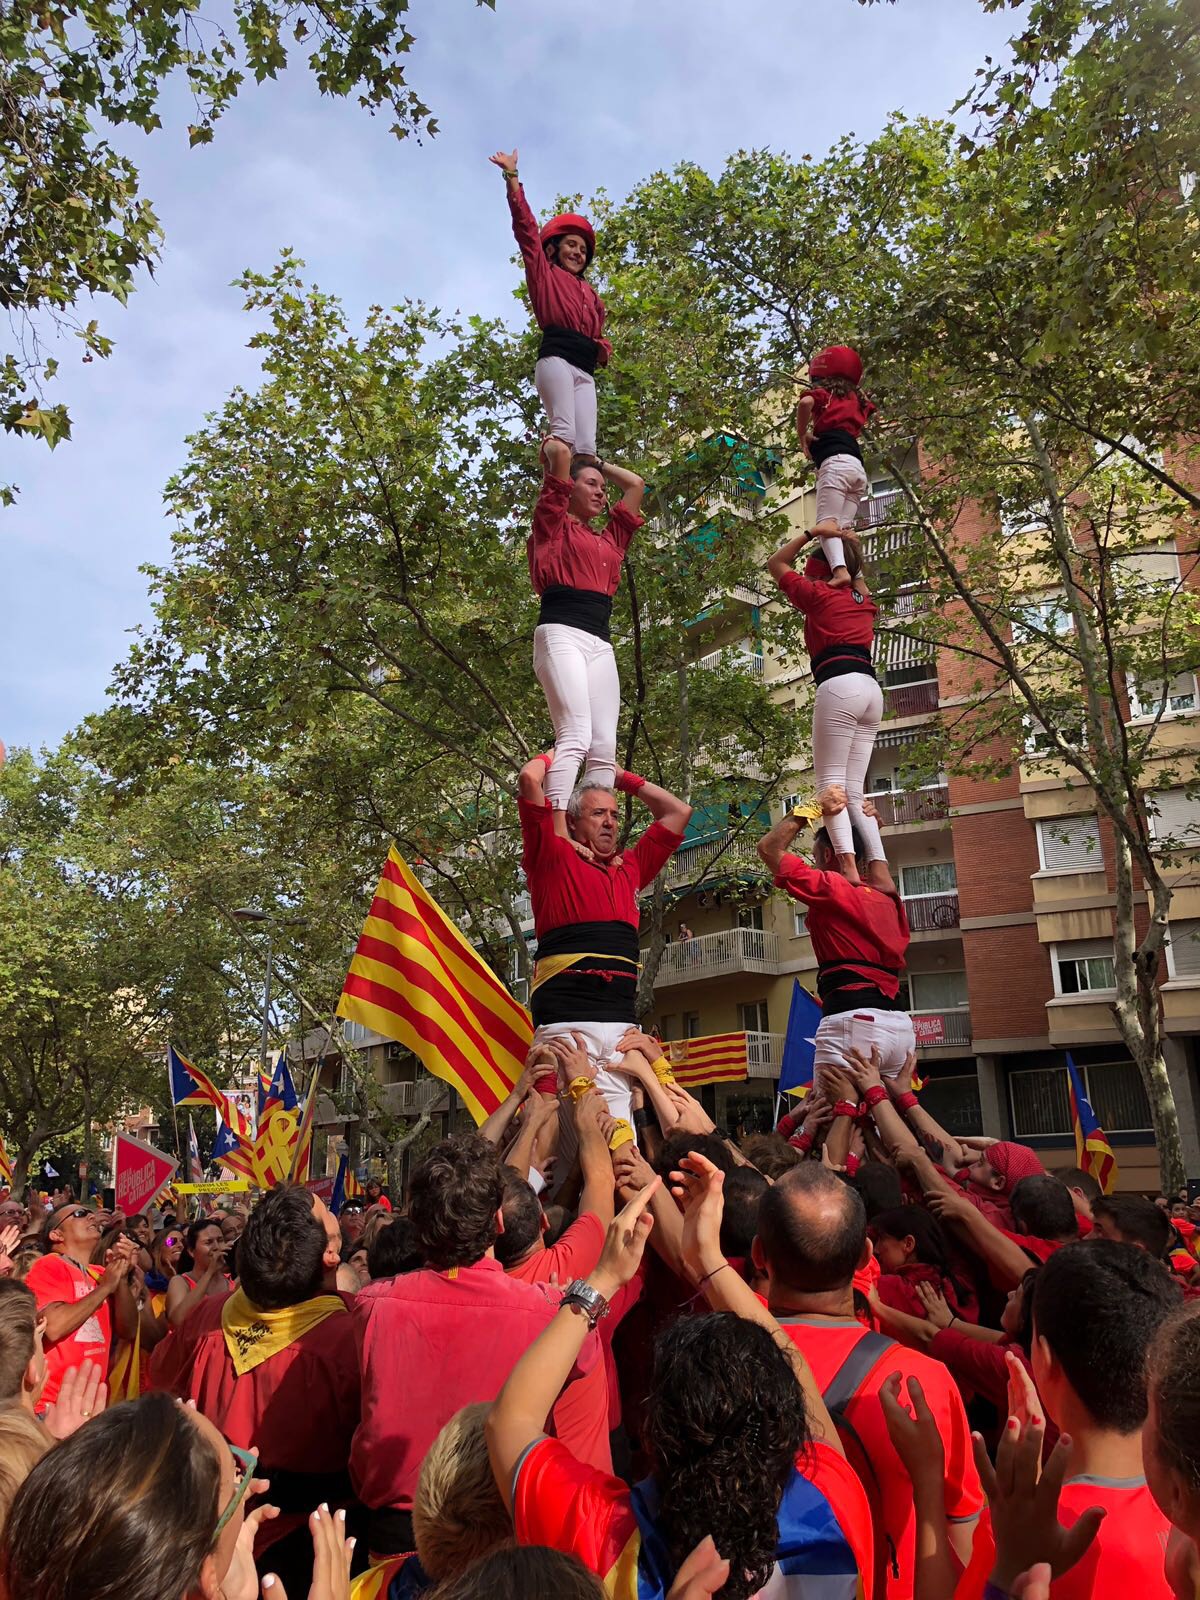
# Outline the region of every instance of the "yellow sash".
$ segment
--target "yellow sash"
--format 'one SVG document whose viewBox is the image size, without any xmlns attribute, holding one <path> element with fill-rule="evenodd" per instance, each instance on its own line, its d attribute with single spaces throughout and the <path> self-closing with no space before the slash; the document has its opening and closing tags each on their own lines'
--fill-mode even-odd
<svg viewBox="0 0 1200 1600">
<path fill-rule="evenodd" d="M 625 1119 L 616 1119 L 609 1140 L 609 1149 L 614 1152 L 626 1144 L 633 1142 L 634 1138 L 633 1129 Z"/>
<path fill-rule="evenodd" d="M 134 1341 L 119 1341 L 116 1355 L 108 1379 L 109 1403 L 138 1399 L 140 1395 L 141 1357 L 141 1322 L 139 1313 Z"/>
<path fill-rule="evenodd" d="M 585 959 L 620 963 L 629 968 L 631 977 L 636 977 L 641 965 L 626 957 L 595 952 L 571 952 L 543 958 L 536 961 L 531 987 L 531 993 L 547 982 Z"/>
<path fill-rule="evenodd" d="M 369 1568 L 352 1581 L 350 1593 L 351 1600 L 384 1600 L 392 1580 L 399 1572 L 409 1558 L 407 1555 L 401 1555 Z"/>
<path fill-rule="evenodd" d="M 261 1310 L 252 1305 L 242 1289 L 238 1288 L 231 1294 L 222 1307 L 221 1323 L 226 1345 L 238 1376 L 244 1375 L 292 1344 L 331 1315 L 346 1312 L 347 1308 L 340 1296 L 331 1294 L 321 1295 L 296 1305 L 272 1311 Z"/>
</svg>

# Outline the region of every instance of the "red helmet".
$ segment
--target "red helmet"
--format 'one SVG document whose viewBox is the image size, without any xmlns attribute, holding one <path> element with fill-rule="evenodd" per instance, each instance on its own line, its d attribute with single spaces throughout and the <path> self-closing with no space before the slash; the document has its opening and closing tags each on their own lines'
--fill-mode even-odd
<svg viewBox="0 0 1200 1600">
<path fill-rule="evenodd" d="M 542 227 L 540 236 L 543 246 L 550 240 L 568 233 L 577 233 L 582 236 L 585 242 L 588 266 L 595 255 L 595 235 L 591 224 L 586 218 L 578 214 L 564 213 L 554 217 Z"/>
<path fill-rule="evenodd" d="M 851 347 L 838 345 L 827 347 L 814 356 L 809 365 L 809 376 L 816 379 L 832 377 L 844 378 L 857 387 L 861 381 L 863 370 L 861 358 Z"/>
</svg>

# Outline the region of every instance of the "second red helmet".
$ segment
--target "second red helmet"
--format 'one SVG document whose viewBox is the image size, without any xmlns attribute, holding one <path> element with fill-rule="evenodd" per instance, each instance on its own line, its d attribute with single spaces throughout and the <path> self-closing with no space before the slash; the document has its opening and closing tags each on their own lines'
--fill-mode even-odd
<svg viewBox="0 0 1200 1600">
<path fill-rule="evenodd" d="M 585 242 L 589 266 L 595 254 L 595 237 L 593 228 L 587 218 L 578 214 L 564 213 L 553 217 L 542 227 L 540 235 L 543 246 L 550 240 L 568 233 L 579 233 Z"/>
<path fill-rule="evenodd" d="M 813 357 L 809 365 L 809 376 L 816 379 L 832 377 L 844 378 L 857 387 L 861 381 L 863 370 L 862 360 L 854 349 L 847 346 L 838 345 L 824 348 Z"/>
</svg>

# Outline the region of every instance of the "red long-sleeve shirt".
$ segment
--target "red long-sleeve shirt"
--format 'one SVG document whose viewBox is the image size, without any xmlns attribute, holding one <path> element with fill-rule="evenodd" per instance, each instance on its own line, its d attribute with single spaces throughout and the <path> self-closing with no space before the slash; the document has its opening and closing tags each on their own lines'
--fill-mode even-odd
<svg viewBox="0 0 1200 1600">
<path fill-rule="evenodd" d="M 779 579 L 779 587 L 791 605 L 803 614 L 805 647 L 810 659 L 814 660 L 835 645 L 852 644 L 870 649 L 873 644 L 878 607 L 870 597 L 858 594 L 851 584 L 834 589 L 826 582 L 818 581 L 795 571 L 785 571 Z"/>
<path fill-rule="evenodd" d="M 552 584 L 613 596 L 619 586 L 625 552 L 644 519 L 618 501 L 611 509 L 604 527 L 595 531 L 570 513 L 567 508 L 573 486 L 571 480 L 559 478 L 547 470 L 535 510 L 526 549 L 533 592 L 540 595 Z"/>
<path fill-rule="evenodd" d="M 892 1000 L 899 994 L 899 977 L 878 968 L 902 970 L 910 937 L 905 911 L 900 899 L 864 884 L 852 885 L 838 872 L 817 870 L 792 853 L 783 854 L 774 884 L 808 906 L 807 928 L 819 963 L 839 963 L 862 978 L 862 987 L 873 987 Z"/>
<path fill-rule="evenodd" d="M 566 328 L 595 340 L 598 346 L 598 365 L 607 365 L 613 347 L 603 335 L 606 314 L 604 303 L 587 279 L 551 262 L 544 252 L 537 223 L 528 204 L 521 184 L 505 183 L 514 234 L 522 255 L 532 309 L 540 327 L 556 326 Z"/>
<path fill-rule="evenodd" d="M 813 399 L 812 432 L 816 436 L 833 431 L 845 432 L 857 439 L 865 428 L 876 407 L 856 390 L 845 396 L 836 396 L 822 387 L 814 387 L 806 393 Z"/>
</svg>

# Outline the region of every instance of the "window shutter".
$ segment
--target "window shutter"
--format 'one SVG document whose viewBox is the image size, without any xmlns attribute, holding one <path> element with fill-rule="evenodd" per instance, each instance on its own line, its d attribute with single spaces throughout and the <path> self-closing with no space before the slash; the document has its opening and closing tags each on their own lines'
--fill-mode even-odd
<svg viewBox="0 0 1200 1600">
<path fill-rule="evenodd" d="M 1177 978 L 1200 978 L 1200 918 L 1171 922 L 1169 931 L 1173 972 Z"/>
<path fill-rule="evenodd" d="M 1046 870 L 1098 871 L 1104 867 L 1101 849 L 1098 819 L 1094 814 L 1041 820 L 1038 825 L 1043 857 Z"/>
<path fill-rule="evenodd" d="M 1157 839 L 1171 838 L 1174 842 L 1200 847 L 1200 798 L 1191 798 L 1183 788 L 1159 791 L 1146 797 L 1154 809 L 1154 832 Z"/>
</svg>

